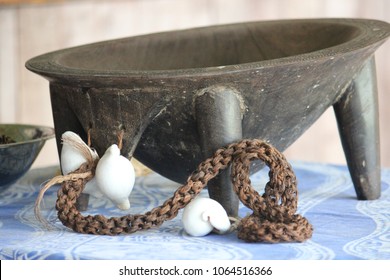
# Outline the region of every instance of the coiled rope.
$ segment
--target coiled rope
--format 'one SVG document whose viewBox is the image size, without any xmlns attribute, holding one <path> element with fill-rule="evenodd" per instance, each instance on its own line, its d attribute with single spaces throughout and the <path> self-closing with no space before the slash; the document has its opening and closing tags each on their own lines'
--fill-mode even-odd
<svg viewBox="0 0 390 280">
<path fill-rule="evenodd" d="M 181 210 L 198 195 L 211 179 L 218 175 L 220 171 L 231 166 L 231 173 L 234 190 L 243 204 L 253 210 L 252 214 L 242 219 L 237 228 L 239 238 L 248 242 L 267 242 L 271 243 L 296 241 L 301 242 L 308 239 L 312 236 L 313 229 L 307 219 L 296 213 L 298 200 L 297 183 L 295 175 L 290 165 L 282 154 L 277 149 L 263 141 L 256 139 L 246 139 L 217 150 L 214 155 L 201 163 L 198 167 L 188 178 L 186 183 L 175 191 L 172 197 L 168 199 L 161 205 L 143 214 L 129 215 L 108 218 L 102 215 L 93 215 L 83 216 L 76 206 L 76 202 L 83 190 L 86 183 L 93 178 L 96 166 L 96 162 L 82 165 L 68 180 L 63 181 L 58 193 L 58 198 L 56 204 L 59 218 L 64 225 L 80 233 L 104 235 L 116 235 L 124 233 L 133 233 L 137 231 L 158 227 L 165 221 L 175 218 Z M 262 160 L 269 168 L 269 182 L 266 184 L 264 194 L 260 195 L 251 185 L 250 177 L 250 163 L 254 160 Z"/>
</svg>

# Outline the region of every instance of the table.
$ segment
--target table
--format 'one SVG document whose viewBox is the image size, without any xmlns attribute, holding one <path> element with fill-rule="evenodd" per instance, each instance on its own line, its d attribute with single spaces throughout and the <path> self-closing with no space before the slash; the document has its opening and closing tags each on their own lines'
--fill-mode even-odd
<svg viewBox="0 0 390 280">
<path fill-rule="evenodd" d="M 172 260 L 239 259 L 243 260 L 256 259 L 278 260 L 299 259 L 390 259 L 390 169 L 382 169 L 382 197 L 374 201 L 357 201 L 347 167 L 308 162 L 291 162 L 297 176 L 299 193 L 298 212 L 306 217 L 313 224 L 314 232 L 312 239 L 302 243 L 265 244 L 261 243 L 246 243 L 238 239 L 234 232 L 227 235 L 210 234 L 204 237 L 191 237 L 184 232 L 181 222 L 181 211 L 175 219 L 166 222 L 158 228 L 127 235 L 113 236 L 97 236 L 76 233 L 63 226 L 57 218 L 54 206 L 56 199 L 56 192 L 59 186 L 55 186 L 46 193 L 42 213 L 53 225 L 53 229 L 47 229 L 34 218 L 34 203 L 41 185 L 56 174 L 59 168 L 55 166 L 30 170 L 22 179 L 0 194 L 0 259 L 99 259 L 130 260 L 135 259 L 144 260 L 163 259 Z M 129 211 L 133 214 L 146 212 L 169 198 L 179 185 L 157 174 L 153 173 L 146 176 L 138 177 L 130 199 L 132 207 Z M 107 216 L 121 216 L 127 213 L 115 208 L 111 202 L 91 197 L 87 214 L 103 214 Z M 267 170 L 265 169 L 251 176 L 253 186 L 261 193 L 268 179 Z M 240 216 L 244 216 L 251 211 L 240 204 Z M 208 196 L 205 189 L 200 195 Z"/>
</svg>

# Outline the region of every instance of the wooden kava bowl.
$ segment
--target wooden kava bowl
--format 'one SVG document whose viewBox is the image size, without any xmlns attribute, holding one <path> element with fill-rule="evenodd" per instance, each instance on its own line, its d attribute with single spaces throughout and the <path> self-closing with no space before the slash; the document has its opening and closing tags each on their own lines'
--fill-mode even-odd
<svg viewBox="0 0 390 280">
<path fill-rule="evenodd" d="M 378 109 L 374 53 L 390 34 L 390 24 L 381 21 L 361 19 L 307 19 L 240 23 L 153 34 L 108 41 L 56 51 L 33 58 L 26 63 L 27 68 L 49 80 L 53 114 L 58 145 L 61 150 L 60 138 L 63 132 L 71 130 L 86 139 L 86 132 L 91 128 L 91 141 L 101 156 L 110 144 L 117 143 L 117 131 L 124 130 L 123 154 L 129 157 L 133 156 L 150 168 L 170 179 L 182 183 L 201 161 L 210 156 L 217 148 L 243 138 L 261 138 L 283 151 L 308 129 L 330 105 L 334 108 L 346 157 L 358 199 L 377 199 L 380 195 L 380 167 Z M 229 182 L 229 175 L 227 170 L 208 185 L 210 196 L 220 201 L 231 216 L 237 213 L 238 201 Z M 253 170 L 261 168 L 261 163 L 256 163 Z"/>
</svg>

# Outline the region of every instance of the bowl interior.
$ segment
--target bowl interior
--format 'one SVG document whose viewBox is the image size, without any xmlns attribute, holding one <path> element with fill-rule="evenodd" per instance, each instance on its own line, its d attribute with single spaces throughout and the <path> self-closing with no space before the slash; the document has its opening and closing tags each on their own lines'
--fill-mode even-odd
<svg viewBox="0 0 390 280">
<path fill-rule="evenodd" d="M 6 136 L 13 140 L 12 143 L 4 144 L 0 144 L 0 149 L 3 148 L 3 149 L 10 146 L 14 146 L 33 142 L 45 140 L 54 136 L 53 133 L 53 128 L 39 126 L 27 125 L 5 124 L 0 124 L 0 136 Z"/>
<path fill-rule="evenodd" d="M 337 23 L 321 22 L 288 22 L 273 22 L 236 24 L 163 33 L 134 37 L 79 47 L 62 54 L 56 62 L 64 67 L 88 70 L 102 70 L 106 71 L 115 70 L 172 70 L 233 65 L 280 58 L 317 51 L 345 43 L 360 34 L 359 28 L 355 26 Z"/>
</svg>

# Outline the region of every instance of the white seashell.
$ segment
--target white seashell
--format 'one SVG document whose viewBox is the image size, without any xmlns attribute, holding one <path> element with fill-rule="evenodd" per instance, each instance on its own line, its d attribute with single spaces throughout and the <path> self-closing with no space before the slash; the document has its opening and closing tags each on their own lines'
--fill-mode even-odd
<svg viewBox="0 0 390 280">
<path fill-rule="evenodd" d="M 98 154 L 93 150 L 81 139 L 79 135 L 71 131 L 67 131 L 62 134 L 61 164 L 62 173 L 66 175 L 74 171 L 80 167 L 84 163 L 91 160 L 91 161 L 95 160 L 99 158 Z M 102 194 L 99 189 L 98 190 L 95 178 L 93 178 L 87 183 L 83 192 L 90 194 L 96 197 L 102 197 Z"/>
<path fill-rule="evenodd" d="M 224 208 L 216 201 L 210 198 L 196 198 L 188 204 L 184 209 L 182 218 L 182 222 L 185 230 L 189 235 L 198 237 L 200 236 L 204 236 L 210 233 L 213 229 L 217 229 L 221 233 L 226 233 L 230 228 L 230 221 L 228 216 Z"/>
<path fill-rule="evenodd" d="M 88 157 L 95 159 L 99 156 L 75 133 L 70 131 L 66 131 L 62 136 L 61 164 L 61 167 L 63 174 L 68 174 L 73 171 L 80 167 L 84 163 L 90 159 Z"/>
<path fill-rule="evenodd" d="M 119 208 L 123 210 L 129 209 L 130 207 L 129 197 L 135 182 L 135 170 L 130 160 L 120 155 L 120 151 L 117 145 L 115 144 L 108 148 L 98 163 L 95 176 L 97 184 L 101 192 L 107 197 Z"/>
</svg>

